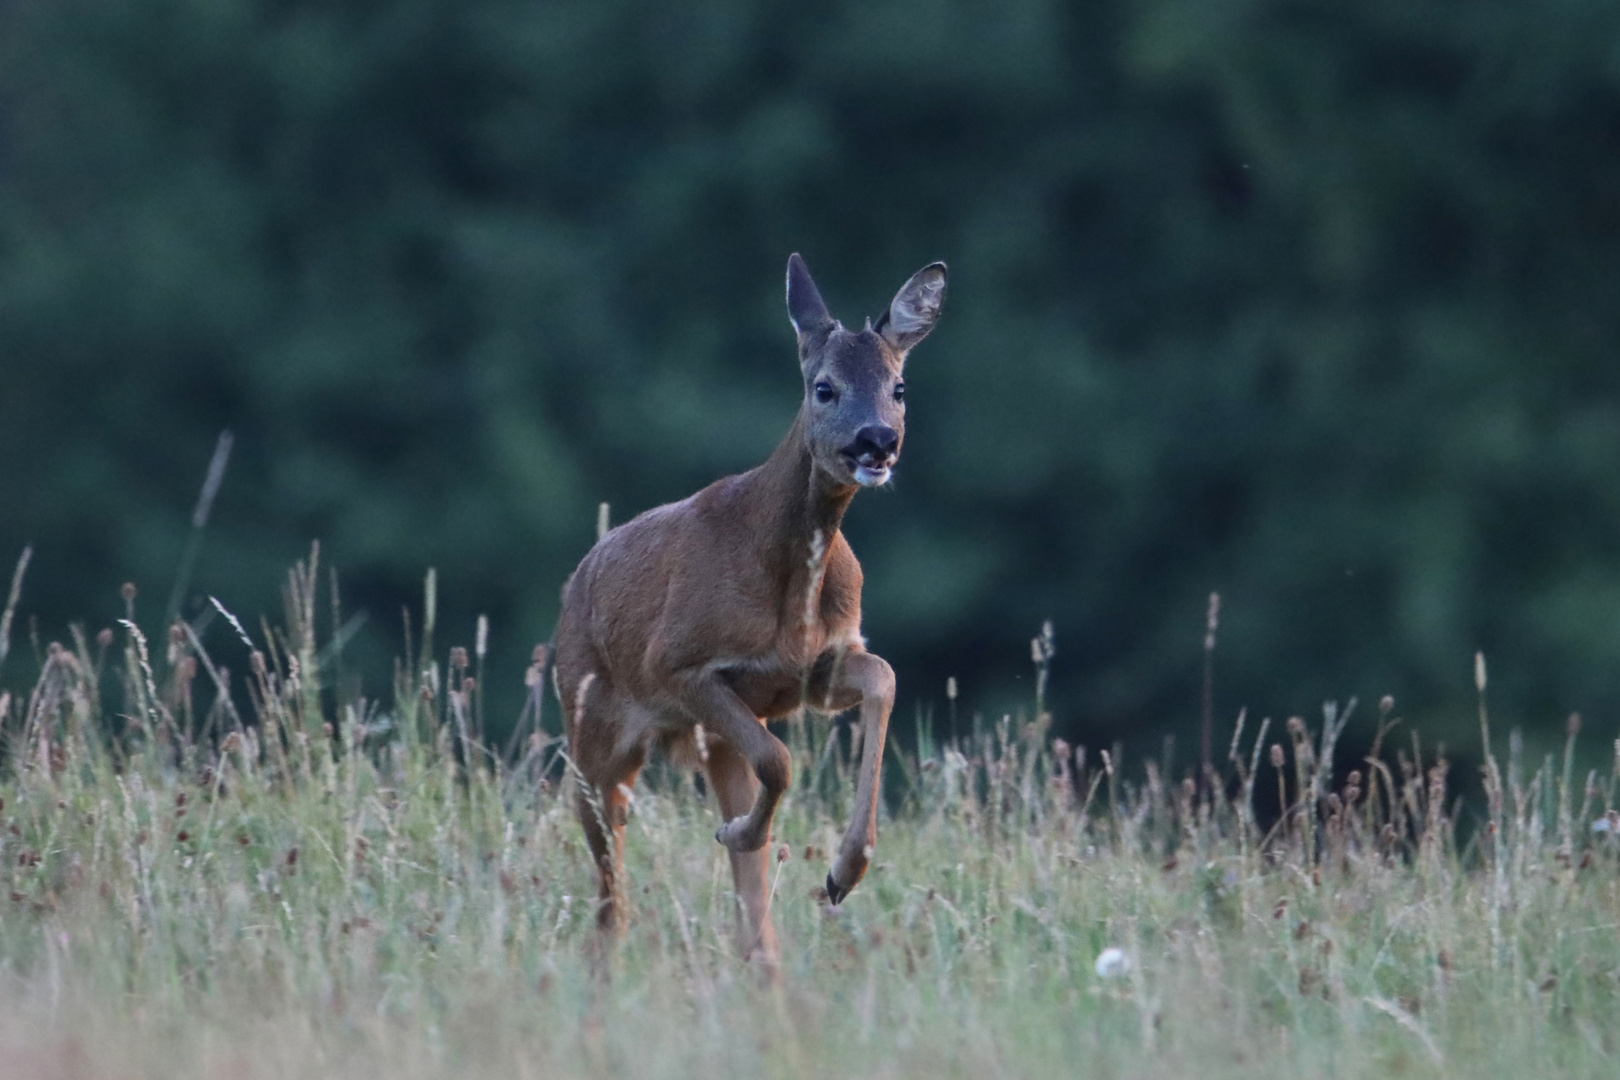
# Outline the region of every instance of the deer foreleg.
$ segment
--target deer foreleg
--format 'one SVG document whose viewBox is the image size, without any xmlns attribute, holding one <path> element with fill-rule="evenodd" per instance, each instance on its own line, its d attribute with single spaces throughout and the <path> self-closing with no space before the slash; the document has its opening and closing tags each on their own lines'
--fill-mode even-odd
<svg viewBox="0 0 1620 1080">
<path fill-rule="evenodd" d="M 837 852 L 826 882 L 829 899 L 834 905 L 842 901 L 862 878 L 868 867 L 875 846 L 879 787 L 887 726 L 894 699 L 895 682 L 892 670 L 886 661 L 870 653 L 854 652 L 844 658 L 833 684 L 834 688 L 859 692 L 862 729 L 862 752 L 856 798 L 851 820 Z"/>
<path fill-rule="evenodd" d="M 767 730 L 731 688 L 714 673 L 706 673 L 695 680 L 686 695 L 692 709 L 710 730 L 744 758 L 761 784 L 749 813 L 726 821 L 716 833 L 716 839 L 733 853 L 758 851 L 769 842 L 771 822 L 777 805 L 791 781 L 791 756 L 784 744 Z"/>
</svg>

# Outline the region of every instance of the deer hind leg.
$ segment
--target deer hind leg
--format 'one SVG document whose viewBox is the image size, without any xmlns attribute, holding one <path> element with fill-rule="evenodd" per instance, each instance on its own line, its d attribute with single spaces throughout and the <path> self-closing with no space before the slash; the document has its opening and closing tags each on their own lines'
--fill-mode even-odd
<svg viewBox="0 0 1620 1080">
<path fill-rule="evenodd" d="M 769 870 L 769 851 L 763 848 L 750 851 L 729 850 L 735 890 L 740 904 L 739 950 L 745 959 L 760 960 L 767 968 L 774 969 L 779 959 L 778 942 L 770 919 Z M 727 743 L 716 740 L 709 745 L 707 775 L 716 795 L 723 821 L 729 822 L 743 817 L 755 804 L 762 786 L 755 777 L 747 760 Z"/>
<path fill-rule="evenodd" d="M 862 728 L 862 752 L 855 803 L 851 819 L 837 852 L 826 882 L 829 900 L 836 905 L 859 883 L 868 867 L 876 841 L 876 823 L 882 762 L 888 722 L 894 699 L 895 682 L 892 670 L 886 661 L 870 653 L 855 651 L 846 655 L 831 674 L 827 694 L 838 704 L 851 701 L 853 694 L 859 697 Z"/>
<path fill-rule="evenodd" d="M 580 784 L 575 805 L 599 878 L 599 897 L 597 920 L 599 929 L 615 937 L 622 936 L 627 921 L 624 862 L 624 839 L 628 810 L 628 792 L 638 774 L 633 770 L 611 785 Z"/>
<path fill-rule="evenodd" d="M 596 684 L 585 697 L 570 726 L 570 751 L 577 774 L 576 808 L 599 878 L 598 927 L 613 937 L 622 936 L 627 915 L 623 858 L 630 792 L 645 757 L 639 748 L 627 753 L 617 751 L 613 743 L 622 726 L 623 710 L 616 707 L 609 688 Z"/>
</svg>

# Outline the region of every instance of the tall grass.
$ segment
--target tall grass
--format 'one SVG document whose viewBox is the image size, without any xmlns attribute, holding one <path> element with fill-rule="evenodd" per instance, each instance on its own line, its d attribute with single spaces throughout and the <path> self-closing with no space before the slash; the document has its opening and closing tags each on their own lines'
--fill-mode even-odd
<svg viewBox="0 0 1620 1080">
<path fill-rule="evenodd" d="M 1620 992 L 1620 860 L 1614 774 L 1574 777 L 1570 764 L 1489 761 L 1487 821 L 1461 850 L 1447 764 L 1395 745 L 1388 707 L 1367 761 L 1334 762 L 1346 712 L 1329 708 L 1320 724 L 1239 724 L 1219 784 L 1179 780 L 1047 738 L 1047 716 L 984 724 L 976 735 L 894 751 L 877 864 L 854 896 L 834 912 L 816 896 L 852 794 L 846 737 L 820 721 L 787 725 L 797 773 L 776 824 L 775 915 L 784 943 L 784 979 L 773 989 L 737 957 L 727 862 L 697 782 L 672 771 L 657 772 L 635 791 L 628 842 L 632 913 L 628 938 L 604 962 L 593 929 L 595 887 L 540 685 L 543 655 L 530 670 L 525 725 L 510 752 L 486 745 L 478 718 L 483 646 L 438 648 L 431 590 L 386 702 L 341 691 L 337 611 L 319 611 L 315 557 L 291 572 L 283 628 L 199 632 L 183 623 L 144 635 L 131 617 L 115 632 L 46 647 L 37 684 L 0 699 L 0 1074 L 7 1077 L 634 1076 L 1439 1076 L 1616 1075 Z M 1278 789 L 1284 812 L 1259 822 L 1256 802 Z"/>
</svg>

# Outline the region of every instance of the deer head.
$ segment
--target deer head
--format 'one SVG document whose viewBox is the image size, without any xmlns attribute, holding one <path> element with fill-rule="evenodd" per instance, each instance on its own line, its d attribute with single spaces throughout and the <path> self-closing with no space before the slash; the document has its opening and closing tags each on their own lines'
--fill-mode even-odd
<svg viewBox="0 0 1620 1080">
<path fill-rule="evenodd" d="M 806 396 L 801 411 L 805 439 L 816 467 L 839 485 L 879 486 L 887 482 L 898 459 L 904 431 L 905 403 L 904 364 L 909 350 L 929 334 L 940 314 L 946 288 L 946 266 L 935 262 L 916 272 L 897 293 L 886 312 L 874 323 L 869 320 L 861 331 L 848 331 L 829 312 L 801 256 L 791 255 L 787 269 L 787 307 L 796 333 Z"/>
</svg>

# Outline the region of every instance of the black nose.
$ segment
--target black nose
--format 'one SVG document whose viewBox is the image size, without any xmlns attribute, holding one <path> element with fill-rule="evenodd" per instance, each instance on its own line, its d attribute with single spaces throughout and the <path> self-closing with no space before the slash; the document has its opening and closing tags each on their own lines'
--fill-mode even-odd
<svg viewBox="0 0 1620 1080">
<path fill-rule="evenodd" d="M 895 430 L 885 425 L 868 425 L 858 430 L 851 448 L 852 454 L 858 458 L 870 455 L 876 458 L 887 458 L 895 455 L 898 448 L 899 436 Z"/>
</svg>

